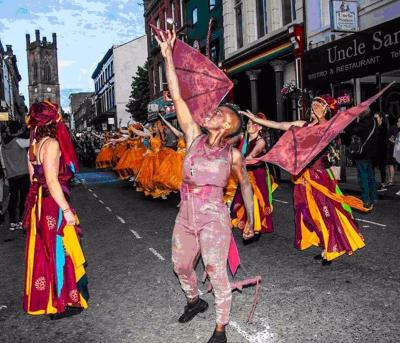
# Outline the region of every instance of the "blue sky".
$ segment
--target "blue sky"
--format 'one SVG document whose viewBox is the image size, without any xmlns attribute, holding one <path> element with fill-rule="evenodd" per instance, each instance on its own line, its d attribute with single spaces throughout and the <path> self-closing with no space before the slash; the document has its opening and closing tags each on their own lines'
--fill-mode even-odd
<svg viewBox="0 0 400 343">
<path fill-rule="evenodd" d="M 25 33 L 30 33 L 32 41 L 35 37 L 35 29 L 40 29 L 41 36 L 45 36 L 51 41 L 52 32 L 57 32 L 58 46 L 59 74 L 61 89 L 66 93 L 68 89 L 81 90 L 93 90 L 93 83 L 91 79 L 91 74 L 99 61 L 113 44 L 121 44 L 144 34 L 143 6 L 139 5 L 142 1 L 136 0 L 0 0 L 0 38 L 5 48 L 6 43 L 12 45 L 18 60 L 18 66 L 23 79 L 20 85 L 21 93 L 27 97 L 27 71 Z"/>
</svg>

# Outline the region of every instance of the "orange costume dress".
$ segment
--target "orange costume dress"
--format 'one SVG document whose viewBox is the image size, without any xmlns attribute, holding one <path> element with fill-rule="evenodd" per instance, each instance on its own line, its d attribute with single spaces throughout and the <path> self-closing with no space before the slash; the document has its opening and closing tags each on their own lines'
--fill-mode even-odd
<svg viewBox="0 0 400 343">
<path fill-rule="evenodd" d="M 164 158 L 170 153 L 169 150 L 174 150 L 167 148 L 162 148 L 162 140 L 157 136 L 150 139 L 150 148 L 145 155 L 139 171 L 136 178 L 137 190 L 140 191 L 144 191 L 145 195 L 150 195 L 154 198 L 162 197 L 167 196 L 171 191 L 167 189 L 158 185 L 154 181 L 154 177 L 156 172 L 160 166 Z"/>
<path fill-rule="evenodd" d="M 172 152 L 168 151 L 162 162 L 159 167 L 156 171 L 154 178 L 154 183 L 158 185 L 161 188 L 166 188 L 171 191 L 175 192 L 179 191 L 182 183 L 183 177 L 183 161 L 185 156 L 186 150 L 186 144 L 184 138 L 180 138 L 177 145 L 177 151 L 172 150 Z"/>
<path fill-rule="evenodd" d="M 142 142 L 141 138 L 133 138 L 129 140 L 129 147 L 119 161 L 115 169 L 118 174 L 119 174 L 120 178 L 125 179 L 131 176 L 135 176 L 139 172 L 144 156 L 146 152 L 146 148 Z"/>
<path fill-rule="evenodd" d="M 96 167 L 102 169 L 111 167 L 112 165 L 113 152 L 114 148 L 111 144 L 106 144 L 109 142 L 109 138 L 106 137 L 104 143 L 103 147 L 101 149 L 96 158 Z"/>
</svg>

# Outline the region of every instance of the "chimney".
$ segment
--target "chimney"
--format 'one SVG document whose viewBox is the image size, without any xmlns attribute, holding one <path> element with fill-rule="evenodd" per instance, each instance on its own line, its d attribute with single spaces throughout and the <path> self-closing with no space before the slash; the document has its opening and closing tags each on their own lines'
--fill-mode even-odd
<svg viewBox="0 0 400 343">
<path fill-rule="evenodd" d="M 13 52 L 12 45 L 6 45 L 6 53 L 11 56 L 13 55 Z"/>
<path fill-rule="evenodd" d="M 53 45 L 57 47 L 57 34 L 56 33 L 52 33 L 52 35 Z"/>
<path fill-rule="evenodd" d="M 26 40 L 27 48 L 30 44 L 30 34 L 26 34 Z"/>
<path fill-rule="evenodd" d="M 40 44 L 40 31 L 39 30 L 35 30 L 36 42 L 39 42 Z"/>
</svg>

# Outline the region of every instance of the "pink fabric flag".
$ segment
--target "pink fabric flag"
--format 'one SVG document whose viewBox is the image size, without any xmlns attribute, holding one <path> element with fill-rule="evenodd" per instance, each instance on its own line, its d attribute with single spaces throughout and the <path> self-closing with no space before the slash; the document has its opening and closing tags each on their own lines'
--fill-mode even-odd
<svg viewBox="0 0 400 343">
<path fill-rule="evenodd" d="M 205 118 L 211 110 L 212 111 L 216 109 L 224 98 L 233 87 L 232 81 L 227 77 L 223 71 L 216 66 L 213 62 L 196 50 L 181 40 L 177 39 L 174 46 L 173 53 L 173 58 L 177 75 L 178 77 L 181 94 L 188 106 L 195 121 L 201 126 Z M 166 32 L 159 29 L 153 25 L 150 25 L 159 38 L 162 31 L 166 38 Z"/>
<path fill-rule="evenodd" d="M 322 150 L 328 146 L 330 142 L 344 130 L 351 122 L 368 109 L 370 105 L 380 97 L 387 89 L 391 87 L 394 81 L 382 90 L 370 98 L 356 106 L 338 113 L 328 121 L 322 124 L 309 127 L 292 127 L 286 132 L 282 136 L 272 149 L 268 153 L 261 157 L 249 161 L 249 165 L 261 160 L 278 165 L 293 175 L 298 175 Z"/>
<path fill-rule="evenodd" d="M 230 245 L 228 253 L 228 262 L 232 275 L 235 275 L 239 266 L 240 266 L 240 259 L 238 249 L 233 235 L 232 233 Z"/>
</svg>

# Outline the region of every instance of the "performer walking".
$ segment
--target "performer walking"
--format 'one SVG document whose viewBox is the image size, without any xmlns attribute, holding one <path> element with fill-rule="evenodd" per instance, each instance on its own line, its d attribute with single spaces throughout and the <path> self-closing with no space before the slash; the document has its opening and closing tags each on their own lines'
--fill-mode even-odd
<svg viewBox="0 0 400 343">
<path fill-rule="evenodd" d="M 79 241 L 78 219 L 74 211 L 69 204 L 67 198 L 69 193 L 68 182 L 72 177 L 77 167 L 77 160 L 68 131 L 64 125 L 56 105 L 49 102 L 42 102 L 31 106 L 27 122 L 31 132 L 31 142 L 29 150 L 29 166 L 31 185 L 27 199 L 23 224 L 27 231 L 24 309 L 27 313 L 35 315 L 50 314 L 52 320 L 79 313 L 83 308 L 87 308 L 87 301 L 89 297 L 87 286 L 88 282 L 84 266 L 85 260 Z"/>
<path fill-rule="evenodd" d="M 203 312 L 209 308 L 207 302 L 199 298 L 196 275 L 194 267 L 200 253 L 213 287 L 215 296 L 216 320 L 216 328 L 208 343 L 227 342 L 225 327 L 228 323 L 231 305 L 231 288 L 227 273 L 227 260 L 232 236 L 230 219 L 228 210 L 223 201 L 223 189 L 226 185 L 232 168 L 241 186 L 248 216 L 248 228 L 244 232 L 244 238 L 250 238 L 254 235 L 253 224 L 253 196 L 243 159 L 240 152 L 229 145 L 226 140 L 229 136 L 237 134 L 241 126 L 241 118 L 239 114 L 234 108 L 227 105 L 220 106 L 210 113 L 204 121 L 202 126 L 207 130 L 208 134 L 203 134 L 199 125 L 195 122 L 187 105 L 181 95 L 172 55 L 172 51 L 177 35 L 168 31 L 168 38 L 161 33 L 160 38 L 156 37 L 166 64 L 166 74 L 170 93 L 175 106 L 179 124 L 184 133 L 188 149 L 184 162 L 180 210 L 176 220 L 172 241 L 172 257 L 174 268 L 188 301 L 183 313 L 179 319 L 182 324 L 194 318 L 198 313 Z"/>
</svg>

